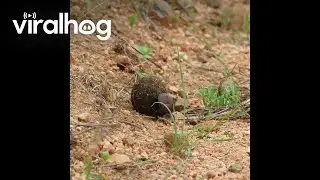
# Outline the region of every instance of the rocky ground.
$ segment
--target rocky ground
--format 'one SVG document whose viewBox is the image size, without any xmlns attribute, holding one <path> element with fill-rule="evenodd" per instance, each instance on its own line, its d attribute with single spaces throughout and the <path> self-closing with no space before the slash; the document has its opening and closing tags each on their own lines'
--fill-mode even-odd
<svg viewBox="0 0 320 180">
<path fill-rule="evenodd" d="M 165 134 L 172 132 L 172 126 L 168 124 L 140 114 L 133 110 L 130 100 L 130 91 L 137 78 L 137 72 L 142 72 L 159 76 L 165 81 L 170 91 L 177 99 L 181 99 L 181 83 L 178 56 L 175 50 L 179 49 L 188 97 L 189 108 L 203 108 L 202 99 L 196 95 L 196 90 L 200 87 L 219 84 L 225 77 L 224 68 L 212 53 L 219 54 L 224 63 L 232 72 L 232 77 L 239 86 L 244 100 L 249 97 L 250 51 L 249 35 L 239 30 L 242 25 L 243 14 L 248 13 L 249 9 L 248 2 L 238 1 L 224 1 L 218 9 L 199 1 L 194 6 L 197 11 L 192 20 L 186 19 L 193 23 L 180 23 L 182 22 L 156 24 L 160 20 L 144 21 L 140 18 L 132 28 L 128 19 L 135 12 L 130 1 L 101 1 L 92 3 L 92 7 L 99 8 L 84 11 L 87 7 L 84 1 L 73 0 L 71 4 L 71 17 L 112 20 L 112 31 L 116 32 L 106 41 L 100 41 L 95 35 L 71 35 L 70 63 L 71 73 L 70 86 L 71 103 L 70 130 L 72 134 L 70 163 L 71 179 L 78 180 L 86 179 L 88 165 L 93 164 L 90 173 L 104 179 L 250 179 L 250 119 L 238 119 L 222 123 L 219 130 L 210 132 L 208 138 L 198 140 L 188 159 L 182 158 L 172 153 L 170 149 L 165 142 Z M 211 28 L 217 25 L 207 26 L 207 22 L 214 21 L 222 14 L 217 15 L 216 11 L 230 6 L 235 14 L 230 29 L 222 28 Z M 152 58 L 146 61 L 139 60 L 130 46 L 136 44 L 152 48 Z M 101 156 L 103 152 L 109 152 L 110 156 L 109 161 L 102 160 Z M 210 119 L 197 125 L 216 124 L 216 119 Z M 193 125 L 186 125 L 185 129 L 193 129 Z M 180 112 L 174 112 L 175 116 L 183 116 Z"/>
</svg>

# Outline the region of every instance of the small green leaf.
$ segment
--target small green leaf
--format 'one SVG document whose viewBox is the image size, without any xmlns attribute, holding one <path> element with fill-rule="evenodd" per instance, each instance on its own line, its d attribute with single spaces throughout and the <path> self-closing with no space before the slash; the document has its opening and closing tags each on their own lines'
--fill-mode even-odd
<svg viewBox="0 0 320 180">
<path fill-rule="evenodd" d="M 102 155 L 102 159 L 105 161 L 109 160 L 110 157 L 109 152 L 103 152 Z"/>
<path fill-rule="evenodd" d="M 129 21 L 130 26 L 134 26 L 132 25 L 136 24 L 137 20 L 137 14 L 133 14 L 135 15 L 130 16 Z"/>
<path fill-rule="evenodd" d="M 88 9 L 92 9 L 92 0 L 87 0 L 87 7 Z"/>
<path fill-rule="evenodd" d="M 133 45 L 134 48 L 138 51 L 139 51 L 139 52 L 143 57 L 144 59 L 148 59 L 150 56 L 152 52 L 152 49 L 150 48 L 137 45 Z"/>
</svg>

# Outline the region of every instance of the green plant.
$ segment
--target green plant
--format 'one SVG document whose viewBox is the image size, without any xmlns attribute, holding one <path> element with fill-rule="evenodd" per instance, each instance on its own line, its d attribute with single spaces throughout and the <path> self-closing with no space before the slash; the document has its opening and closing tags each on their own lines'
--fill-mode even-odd
<svg viewBox="0 0 320 180">
<path fill-rule="evenodd" d="M 102 156 L 101 158 L 105 161 L 109 161 L 110 156 L 109 152 L 104 152 L 103 151 Z"/>
<path fill-rule="evenodd" d="M 171 142 L 172 148 L 173 153 L 179 155 L 186 155 L 187 157 L 191 154 L 187 152 L 190 152 L 191 150 L 191 142 L 190 144 L 188 133 L 184 132 L 182 128 L 182 130 L 178 129 L 177 125 L 176 120 L 173 115 L 169 108 L 163 103 L 161 102 L 154 102 L 152 106 L 157 103 L 162 105 L 166 107 L 170 114 L 171 118 L 173 122 L 173 141 Z"/>
<path fill-rule="evenodd" d="M 91 161 L 87 161 L 86 164 L 84 171 L 85 172 L 86 180 L 103 180 L 103 177 L 99 175 L 93 174 L 92 175 L 91 171 L 93 168 L 92 162 Z"/>
<path fill-rule="evenodd" d="M 139 51 L 139 52 L 143 57 L 145 60 L 149 58 L 150 57 L 152 53 L 152 49 L 150 48 L 137 45 L 133 45 L 134 48 L 138 51 Z"/>
<path fill-rule="evenodd" d="M 232 24 L 233 19 L 235 15 L 235 14 L 232 8 L 228 7 L 227 7 L 223 9 L 222 10 L 220 16 L 220 21 L 222 25 L 222 27 L 227 28 L 225 29 L 230 29 L 230 28 Z"/>
<path fill-rule="evenodd" d="M 249 14 L 245 16 L 244 17 L 244 22 L 242 28 L 245 33 L 249 34 L 250 32 L 250 14 Z"/>
<path fill-rule="evenodd" d="M 137 23 L 137 13 L 133 14 L 133 15 L 129 17 L 129 24 L 131 27 Z"/>
<path fill-rule="evenodd" d="M 92 9 L 92 0 L 88 0 L 86 1 L 87 3 L 87 7 L 88 9 Z"/>
<path fill-rule="evenodd" d="M 184 132 L 185 119 L 183 119 L 183 124 L 181 129 L 178 129 L 176 120 L 172 114 L 172 113 L 168 107 L 164 104 L 160 102 L 156 102 L 163 105 L 167 108 L 170 113 L 173 123 L 173 134 L 172 149 L 174 153 L 180 155 L 184 156 L 188 158 L 191 154 L 191 151 L 193 148 L 191 140 L 191 136 L 185 131 Z M 185 86 L 183 72 L 180 57 L 179 51 L 177 49 L 176 52 L 178 54 L 179 68 L 180 72 L 181 84 L 183 90 L 184 106 L 184 111 L 187 107 L 187 99 L 186 88 Z"/>
<path fill-rule="evenodd" d="M 135 74 L 139 77 L 142 77 L 142 73 L 141 72 L 137 70 L 136 72 L 135 70 Z"/>
<path fill-rule="evenodd" d="M 205 49 L 210 50 L 212 50 L 212 46 L 211 42 L 205 39 L 204 38 Z"/>
<path fill-rule="evenodd" d="M 203 102 L 206 107 L 232 107 L 239 104 L 240 102 L 240 93 L 236 84 L 232 81 L 231 77 L 227 82 L 225 86 L 221 87 L 209 87 L 199 88 L 197 92 L 197 94 L 201 97 Z"/>
</svg>

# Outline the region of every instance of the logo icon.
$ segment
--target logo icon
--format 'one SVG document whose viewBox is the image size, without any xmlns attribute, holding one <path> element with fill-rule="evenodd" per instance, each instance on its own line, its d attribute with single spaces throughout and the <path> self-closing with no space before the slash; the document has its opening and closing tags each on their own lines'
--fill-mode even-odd
<svg viewBox="0 0 320 180">
<path fill-rule="evenodd" d="M 34 12 L 33 11 L 32 15 L 25 12 L 23 14 L 23 18 L 26 19 L 32 17 L 34 19 L 36 19 L 36 13 Z"/>
<path fill-rule="evenodd" d="M 27 25 L 27 34 L 38 34 L 38 27 L 41 26 L 40 28 L 47 34 L 69 34 L 69 25 L 72 24 L 73 26 L 73 33 L 76 34 L 80 33 L 86 35 L 97 33 L 96 37 L 101 40 L 106 40 L 110 38 L 111 34 L 111 20 L 99 20 L 96 24 L 90 20 L 84 20 L 79 23 L 75 20 L 69 20 L 69 13 L 59 13 L 59 19 L 54 20 L 50 19 L 44 20 L 42 19 L 36 20 L 37 15 L 34 11 L 31 15 L 25 12 L 23 14 L 23 19 L 19 26 L 18 20 L 12 20 L 15 28 L 18 34 L 22 34 Z M 52 25 L 54 29 L 48 27 L 48 25 Z"/>
</svg>

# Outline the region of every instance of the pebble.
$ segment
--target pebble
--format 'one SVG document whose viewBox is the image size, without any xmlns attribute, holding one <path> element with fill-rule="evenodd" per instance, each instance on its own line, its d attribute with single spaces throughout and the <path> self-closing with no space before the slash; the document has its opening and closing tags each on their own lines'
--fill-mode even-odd
<svg viewBox="0 0 320 180">
<path fill-rule="evenodd" d="M 176 179 L 177 177 L 177 175 L 172 175 L 168 178 L 171 179 Z"/>
<path fill-rule="evenodd" d="M 242 166 L 238 164 L 234 164 L 230 166 L 228 170 L 231 172 L 236 173 L 237 173 L 241 172 L 242 168 Z"/>
<path fill-rule="evenodd" d="M 79 114 L 77 117 L 78 121 L 81 122 L 89 122 L 89 115 L 91 115 L 87 112 L 86 112 Z"/>
<path fill-rule="evenodd" d="M 148 155 L 145 151 L 141 153 L 142 158 L 147 159 L 148 159 Z"/>
<path fill-rule="evenodd" d="M 128 110 L 122 110 L 122 112 L 126 115 L 130 115 L 130 111 Z"/>
<path fill-rule="evenodd" d="M 191 177 L 196 178 L 197 174 L 197 173 L 192 171 L 190 174 Z"/>
<path fill-rule="evenodd" d="M 78 126 L 79 127 L 76 127 L 77 132 L 78 131 L 81 131 L 82 129 L 82 128 Z"/>
<path fill-rule="evenodd" d="M 132 138 L 126 137 L 122 139 L 123 144 L 129 146 L 133 146 L 134 144 L 134 140 Z"/>
<path fill-rule="evenodd" d="M 214 178 L 216 175 L 217 174 L 213 171 L 208 171 L 206 175 L 208 179 L 209 178 Z"/>
<path fill-rule="evenodd" d="M 106 151 L 110 153 L 108 154 L 113 154 L 115 152 L 115 148 L 113 146 L 109 141 L 105 141 L 103 145 L 103 151 Z"/>
<path fill-rule="evenodd" d="M 168 154 L 165 152 L 163 152 L 158 155 L 162 156 L 166 156 Z"/>
<path fill-rule="evenodd" d="M 110 161 L 115 162 L 118 164 L 122 164 L 128 162 L 130 162 L 131 161 L 129 157 L 127 155 L 119 154 L 115 153 L 115 154 L 110 155 Z"/>
<path fill-rule="evenodd" d="M 157 172 L 160 176 L 161 175 L 165 173 L 161 170 L 159 169 L 158 168 Z"/>
</svg>

